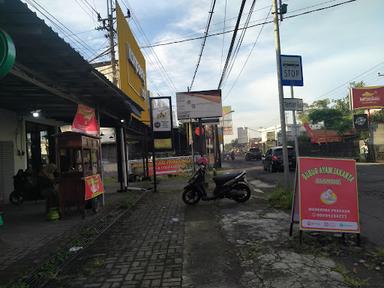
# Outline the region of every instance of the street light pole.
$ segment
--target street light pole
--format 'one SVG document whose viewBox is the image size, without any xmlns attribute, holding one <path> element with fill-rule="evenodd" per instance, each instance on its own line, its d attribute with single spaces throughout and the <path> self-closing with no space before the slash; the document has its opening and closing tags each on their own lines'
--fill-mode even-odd
<svg viewBox="0 0 384 288">
<path fill-rule="evenodd" d="M 281 81 L 281 75 L 280 71 L 281 69 L 280 58 L 281 52 L 280 43 L 279 22 L 278 15 L 277 0 L 272 0 L 273 11 L 274 17 L 274 24 L 275 46 L 276 53 L 277 71 L 279 98 L 280 116 L 282 141 L 283 151 L 284 177 L 284 183 L 286 187 L 289 187 L 289 171 L 288 154 L 286 134 L 286 127 L 284 105 L 284 100 L 283 87 Z"/>
</svg>

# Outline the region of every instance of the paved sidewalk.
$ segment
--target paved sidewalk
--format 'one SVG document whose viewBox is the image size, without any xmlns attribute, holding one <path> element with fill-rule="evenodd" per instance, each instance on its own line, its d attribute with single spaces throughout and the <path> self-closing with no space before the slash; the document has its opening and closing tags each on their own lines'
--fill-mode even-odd
<svg viewBox="0 0 384 288">
<path fill-rule="evenodd" d="M 180 287 L 182 279 L 182 268 L 184 225 L 184 208 L 180 200 L 180 191 L 168 192 L 153 193 L 141 201 L 129 217 L 124 216 L 117 222 L 88 249 L 82 252 L 74 262 L 58 276 L 56 280 L 49 283 L 47 287 L 100 287 L 104 288 L 119 287 Z"/>
<path fill-rule="evenodd" d="M 0 227 L 0 286 L 24 277 L 29 279 L 41 265 L 48 261 L 52 262 L 52 258 L 58 253 L 62 254 L 60 257 L 63 258 L 63 252 L 67 250 L 77 242 L 77 246 L 86 244 L 82 242 L 91 241 L 94 236 L 128 208 L 123 205 L 133 203 L 143 195 L 143 192 L 135 191 L 126 193 L 106 193 L 106 205 L 99 213 L 94 214 L 89 210 L 85 219 L 84 219 L 77 213 L 58 221 L 47 221 L 45 218 L 45 201 L 33 202 L 27 202 L 20 206 L 7 206 L 5 222 L 4 226 Z M 80 234 L 87 232 L 91 228 L 91 235 L 86 236 L 86 241 L 81 241 L 83 237 Z M 116 186 L 105 187 L 110 191 L 116 191 Z"/>
</svg>

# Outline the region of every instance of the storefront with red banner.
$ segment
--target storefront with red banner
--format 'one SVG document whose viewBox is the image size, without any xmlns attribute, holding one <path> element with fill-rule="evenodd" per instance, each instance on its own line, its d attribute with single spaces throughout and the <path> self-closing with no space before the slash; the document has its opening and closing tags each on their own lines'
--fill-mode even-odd
<svg viewBox="0 0 384 288">
<path fill-rule="evenodd" d="M 87 61 L 29 9 L 27 5 L 17 0 L 0 1 L 0 30 L 7 41 L 7 45 L 14 45 L 15 55 L 13 63 L 6 62 L 7 70 L 1 69 L 0 80 L 0 215 L 4 207 L 9 201 L 10 194 L 14 189 L 13 177 L 19 171 L 28 172 L 30 177 L 37 177 L 44 167 L 50 164 L 57 164 L 58 156 L 55 135 L 62 132 L 62 127 L 73 125 L 74 130 L 84 132 L 84 122 L 87 127 L 86 133 L 94 135 L 98 134 L 99 126 L 110 127 L 117 129 L 129 129 L 134 133 L 141 133 L 142 126 L 138 125 L 131 119 L 132 115 L 140 116 L 142 108 L 133 101 L 121 90 L 110 82 L 105 76 L 90 65 Z M 97 186 L 93 184 L 90 191 Z M 90 182 L 95 183 L 94 179 Z"/>
</svg>

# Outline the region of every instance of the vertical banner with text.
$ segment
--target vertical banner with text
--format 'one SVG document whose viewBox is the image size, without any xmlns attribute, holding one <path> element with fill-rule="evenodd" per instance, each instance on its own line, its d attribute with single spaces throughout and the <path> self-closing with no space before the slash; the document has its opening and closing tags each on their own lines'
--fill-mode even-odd
<svg viewBox="0 0 384 288">
<path fill-rule="evenodd" d="M 152 126 L 153 135 L 154 139 L 154 147 L 156 151 L 165 151 L 173 149 L 173 121 L 171 97 L 154 97 L 150 98 Z"/>
</svg>

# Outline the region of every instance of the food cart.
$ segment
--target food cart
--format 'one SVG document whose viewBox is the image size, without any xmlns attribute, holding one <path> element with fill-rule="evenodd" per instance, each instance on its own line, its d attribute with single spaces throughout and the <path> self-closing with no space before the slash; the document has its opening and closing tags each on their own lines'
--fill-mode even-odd
<svg viewBox="0 0 384 288">
<path fill-rule="evenodd" d="M 56 135 L 57 165 L 60 175 L 59 190 L 58 188 L 59 198 L 59 206 L 62 217 L 74 208 L 81 212 L 84 218 L 86 208 L 92 208 L 96 213 L 101 203 L 101 199 L 104 189 L 101 176 L 100 141 L 99 137 L 89 135 L 76 132 L 66 132 Z"/>
</svg>

